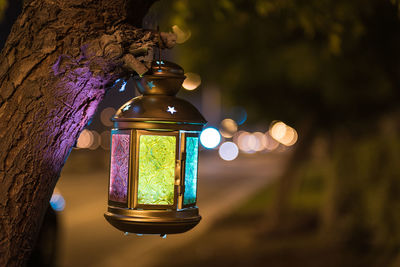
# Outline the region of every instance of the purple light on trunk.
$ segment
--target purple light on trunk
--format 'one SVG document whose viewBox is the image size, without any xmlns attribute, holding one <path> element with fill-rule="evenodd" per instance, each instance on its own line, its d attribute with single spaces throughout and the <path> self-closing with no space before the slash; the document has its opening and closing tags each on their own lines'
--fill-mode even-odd
<svg viewBox="0 0 400 267">
<path fill-rule="evenodd" d="M 113 134 L 112 137 L 111 165 L 110 172 L 109 200 L 118 202 L 127 203 L 127 189 L 128 185 L 129 165 L 129 156 L 130 134 Z"/>
</svg>

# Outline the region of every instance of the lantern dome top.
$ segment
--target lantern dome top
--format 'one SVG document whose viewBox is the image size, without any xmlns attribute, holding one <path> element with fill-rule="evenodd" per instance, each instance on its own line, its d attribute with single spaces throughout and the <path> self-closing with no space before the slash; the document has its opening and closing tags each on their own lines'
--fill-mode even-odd
<svg viewBox="0 0 400 267">
<path fill-rule="evenodd" d="M 144 96 L 139 96 L 132 99 L 123 105 L 116 113 L 112 120 L 115 122 L 150 122 L 154 121 L 178 123 L 193 124 L 199 124 L 203 125 L 207 122 L 198 110 L 191 104 L 187 101 L 174 96 L 162 95 L 142 95 Z"/>
<path fill-rule="evenodd" d="M 180 89 L 185 78 L 183 69 L 178 65 L 173 62 L 161 61 L 153 61 L 151 67 L 148 72 L 142 76 L 138 76 L 134 77 L 134 83 L 139 92 L 144 95 L 136 97 L 126 103 L 120 108 L 112 119 L 115 123 L 115 127 L 140 127 L 152 127 L 158 129 L 194 129 L 199 130 L 207 122 L 198 110 L 191 104 L 185 100 L 175 97 L 176 94 Z"/>
<path fill-rule="evenodd" d="M 173 96 L 177 94 L 180 89 L 185 78 L 184 72 L 183 68 L 176 64 L 172 62 L 160 60 L 152 62 L 150 69 L 142 76 L 135 76 L 134 79 L 135 84 L 139 92 L 144 95 L 166 95 Z"/>
</svg>

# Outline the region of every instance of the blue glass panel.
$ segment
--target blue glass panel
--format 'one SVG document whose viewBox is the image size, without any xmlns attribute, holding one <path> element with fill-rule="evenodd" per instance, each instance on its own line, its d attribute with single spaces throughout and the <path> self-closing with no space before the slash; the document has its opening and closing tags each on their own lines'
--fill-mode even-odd
<svg viewBox="0 0 400 267">
<path fill-rule="evenodd" d="M 186 154 L 185 177 L 185 190 L 183 203 L 184 205 L 191 204 L 196 202 L 197 185 L 198 161 L 198 151 L 199 137 L 186 137 Z"/>
</svg>

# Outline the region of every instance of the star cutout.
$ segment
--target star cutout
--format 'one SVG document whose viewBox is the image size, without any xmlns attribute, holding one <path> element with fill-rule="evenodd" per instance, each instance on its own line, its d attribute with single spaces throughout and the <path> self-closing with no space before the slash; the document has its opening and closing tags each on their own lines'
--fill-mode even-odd
<svg viewBox="0 0 400 267">
<path fill-rule="evenodd" d="M 123 111 L 127 111 L 130 107 L 130 105 L 125 106 L 122 110 Z"/>
<path fill-rule="evenodd" d="M 156 86 L 154 85 L 153 81 L 149 81 L 148 83 L 147 81 L 147 86 L 151 89 Z"/>
<path fill-rule="evenodd" d="M 127 82 L 123 82 L 119 90 L 119 92 L 121 92 L 125 91 L 126 86 Z"/>
<path fill-rule="evenodd" d="M 169 106 L 168 107 L 167 113 L 168 112 L 170 112 L 172 114 L 178 111 L 174 109 L 176 108 Z"/>
</svg>

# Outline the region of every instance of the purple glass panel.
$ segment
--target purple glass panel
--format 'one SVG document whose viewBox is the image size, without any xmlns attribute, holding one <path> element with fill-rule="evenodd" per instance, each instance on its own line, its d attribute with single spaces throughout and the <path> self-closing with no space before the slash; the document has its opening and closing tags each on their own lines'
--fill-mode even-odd
<svg viewBox="0 0 400 267">
<path fill-rule="evenodd" d="M 113 134 L 112 137 L 111 165 L 110 170 L 110 179 L 109 196 L 109 200 L 114 201 L 125 203 L 127 202 L 127 189 L 128 185 L 129 165 L 129 154 L 130 138 L 129 134 Z"/>
</svg>

